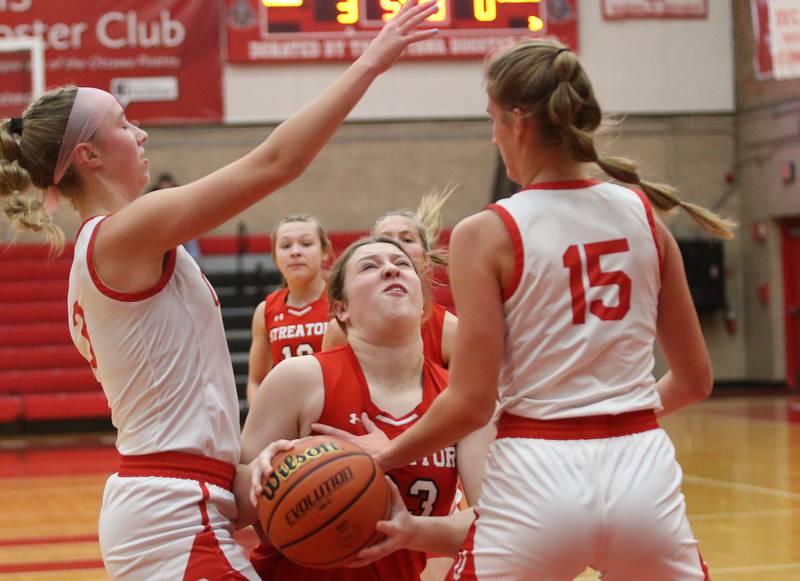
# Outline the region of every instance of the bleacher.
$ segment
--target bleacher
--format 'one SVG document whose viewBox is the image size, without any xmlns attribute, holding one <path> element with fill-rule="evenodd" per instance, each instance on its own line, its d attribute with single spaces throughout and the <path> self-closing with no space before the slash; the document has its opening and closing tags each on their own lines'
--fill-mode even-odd
<svg viewBox="0 0 800 581">
<path fill-rule="evenodd" d="M 106 417 L 110 414 L 105 398 L 88 365 L 72 345 L 67 324 L 67 296 L 68 275 L 72 259 L 72 246 L 68 245 L 61 257 L 52 258 L 46 245 L 14 245 L 5 247 L 0 252 L 2 267 L 0 271 L 0 422 L 7 423 L 53 419 L 63 420 L 90 417 Z"/>
<path fill-rule="evenodd" d="M 0 426 L 20 431 L 35 423 L 108 419 L 110 412 L 105 397 L 88 364 L 73 345 L 69 334 L 67 314 L 67 289 L 73 246 L 68 244 L 61 256 L 51 258 L 48 246 L 18 244 L 2 247 L 0 275 Z M 280 275 L 272 262 L 269 235 L 249 235 L 242 229 L 236 236 L 206 237 L 199 241 L 202 254 L 201 266 L 219 296 L 242 412 L 246 409 L 246 386 L 253 311 L 260 301 L 280 284 Z M 330 233 L 336 256 L 367 231 Z M 447 305 L 451 299 L 445 287 L 437 287 L 434 293 L 437 301 Z"/>
<path fill-rule="evenodd" d="M 100 385 L 96 382 L 89 366 L 72 344 L 68 328 L 66 295 L 73 248 L 69 244 L 61 256 L 52 258 L 46 245 L 15 244 L 1 248 L 0 289 L 0 424 L 21 429 L 34 422 L 110 418 L 110 412 Z M 201 239 L 202 268 L 219 296 L 240 399 L 244 408 L 248 365 L 247 360 L 253 310 L 265 295 L 280 284 L 280 276 L 270 258 L 269 235 L 249 235 L 240 231 L 239 235 Z M 335 250 L 339 252 L 366 232 L 339 232 L 331 236 Z"/>
</svg>

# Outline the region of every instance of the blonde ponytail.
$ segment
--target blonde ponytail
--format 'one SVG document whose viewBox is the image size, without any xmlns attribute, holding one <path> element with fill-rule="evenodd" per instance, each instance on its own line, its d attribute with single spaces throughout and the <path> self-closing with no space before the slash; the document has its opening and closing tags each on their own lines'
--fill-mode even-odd
<svg viewBox="0 0 800 581">
<path fill-rule="evenodd" d="M 715 236 L 727 239 L 732 238 L 735 222 L 720 217 L 710 210 L 696 204 L 683 201 L 678 191 L 671 186 L 641 180 L 635 163 L 631 160 L 619 157 L 600 157 L 595 149 L 594 133 L 602 123 L 603 116 L 589 80 L 576 54 L 560 44 L 542 40 L 525 40 L 490 56 L 486 65 L 487 92 L 492 101 L 507 110 L 518 108 L 536 120 L 540 138 L 543 144 L 553 147 L 560 147 L 574 161 L 595 163 L 608 175 L 621 182 L 638 186 L 657 208 L 664 210 L 680 207 L 703 229 Z"/>
<path fill-rule="evenodd" d="M 5 202 L 3 214 L 16 230 L 26 230 L 45 234 L 53 250 L 59 252 L 64 248 L 64 232 L 56 225 L 44 206 L 41 192 L 53 184 L 53 174 L 61 141 L 77 91 L 75 86 L 55 89 L 48 92 L 28 107 L 23 114 L 22 119 L 6 119 L 0 122 L 0 196 Z M 77 183 L 77 173 L 68 170 L 60 184 L 62 193 Z"/>
<path fill-rule="evenodd" d="M 643 192 L 656 208 L 667 211 L 679 207 L 687 212 L 694 222 L 704 230 L 716 237 L 724 239 L 730 239 L 734 237 L 733 230 L 737 225 L 735 221 L 722 218 L 712 211 L 702 206 L 682 200 L 680 193 L 677 189 L 669 185 L 641 180 L 634 162 L 626 158 L 610 157 L 600 159 L 596 161 L 603 171 L 618 181 L 639 186 Z"/>
<path fill-rule="evenodd" d="M 27 230 L 45 234 L 51 247 L 57 255 L 64 249 L 65 238 L 63 231 L 53 223 L 51 215 L 45 210 L 43 202 L 15 191 L 9 197 L 4 209 L 4 214 L 13 227 L 18 230 Z"/>
</svg>

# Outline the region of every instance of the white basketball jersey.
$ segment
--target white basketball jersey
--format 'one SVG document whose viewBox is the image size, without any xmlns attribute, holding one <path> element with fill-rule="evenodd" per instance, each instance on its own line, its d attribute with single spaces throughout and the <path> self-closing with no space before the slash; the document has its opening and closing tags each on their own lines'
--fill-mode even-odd
<svg viewBox="0 0 800 581">
<path fill-rule="evenodd" d="M 651 208 L 644 195 L 620 186 L 592 180 L 538 184 L 490 206 L 504 221 L 513 241 L 516 267 L 514 280 L 505 297 L 506 346 L 500 375 L 499 398 L 502 411 L 525 417 L 547 419 L 620 413 L 661 407 L 652 372 L 660 277 L 660 261 Z"/>
<path fill-rule="evenodd" d="M 70 275 L 68 297 L 68 319 L 73 342 L 90 364 L 108 399 L 112 412 L 112 422 L 118 428 L 117 447 L 121 454 L 136 455 L 167 451 L 185 451 L 236 464 L 239 458 L 239 410 L 234 378 L 217 296 L 195 262 L 182 246 L 166 254 L 163 275 L 153 288 L 139 293 L 123 293 L 107 287 L 95 272 L 92 256 L 93 241 L 104 216 L 89 219 L 78 233 Z"/>
</svg>

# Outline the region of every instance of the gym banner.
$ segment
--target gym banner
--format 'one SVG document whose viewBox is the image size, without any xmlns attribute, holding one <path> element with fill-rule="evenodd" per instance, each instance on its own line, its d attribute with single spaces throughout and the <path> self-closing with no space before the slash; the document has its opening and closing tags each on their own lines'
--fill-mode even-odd
<svg viewBox="0 0 800 581">
<path fill-rule="evenodd" d="M 773 78 L 773 65 L 770 38 L 769 13 L 769 0 L 751 0 L 751 15 L 753 27 L 753 32 L 755 41 L 754 64 L 756 78 L 760 80 L 765 80 Z"/>
<path fill-rule="evenodd" d="M 386 21 L 390 20 L 403 5 L 404 0 L 225 0 L 229 63 L 246 63 L 302 61 L 349 61 L 360 56 Z M 578 49 L 578 29 L 577 0 L 438 0 L 439 9 L 424 25 L 439 28 L 439 33 L 435 37 L 408 47 L 404 58 L 421 60 L 444 59 L 481 59 L 496 45 L 509 37 L 534 36 L 557 39 L 574 49 Z"/>
<path fill-rule="evenodd" d="M 48 0 L 0 0 L 0 118 L 19 115 L 30 99 L 31 85 L 30 52 L 14 51 L 14 39 L 21 37 L 39 37 L 44 41 L 45 83 L 47 88 L 68 84 L 91 86 L 111 91 L 127 109 L 128 118 L 146 124 L 217 122 L 222 120 L 222 103 L 219 5 L 217 1 L 195 0 L 97 0 L 71 3 Z"/>
<path fill-rule="evenodd" d="M 655 19 L 686 18 L 706 18 L 708 14 L 708 0 L 602 0 L 603 15 L 606 20 L 651 18 Z"/>
<path fill-rule="evenodd" d="M 769 31 L 770 47 L 774 79 L 783 80 L 800 78 L 800 2 L 796 0 L 769 0 Z"/>
</svg>

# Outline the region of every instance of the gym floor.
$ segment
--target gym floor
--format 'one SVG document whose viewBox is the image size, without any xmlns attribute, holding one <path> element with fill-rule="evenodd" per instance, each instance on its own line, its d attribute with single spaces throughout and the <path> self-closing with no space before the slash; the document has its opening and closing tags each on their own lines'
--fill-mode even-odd
<svg viewBox="0 0 800 581">
<path fill-rule="evenodd" d="M 800 396 L 761 390 L 735 391 L 726 387 L 709 400 L 661 421 L 673 440 L 685 474 L 683 487 L 691 523 L 714 581 L 784 581 L 800 579 Z M 97 540 L 97 521 L 105 478 L 115 470 L 117 460 L 112 433 L 0 438 L 0 580 L 106 580 Z M 240 532 L 241 543 L 249 548 L 255 540 L 249 531 Z M 589 569 L 580 579 L 598 578 Z"/>
</svg>

